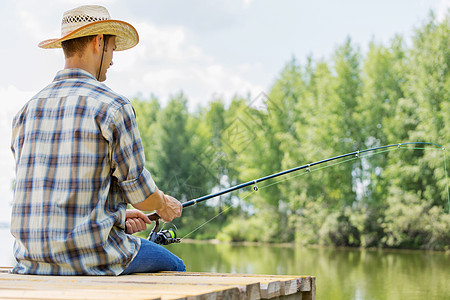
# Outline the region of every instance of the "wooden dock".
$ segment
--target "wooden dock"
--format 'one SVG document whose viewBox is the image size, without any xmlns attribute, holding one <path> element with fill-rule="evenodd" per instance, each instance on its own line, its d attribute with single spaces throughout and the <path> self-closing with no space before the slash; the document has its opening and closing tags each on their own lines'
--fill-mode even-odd
<svg viewBox="0 0 450 300">
<path fill-rule="evenodd" d="M 9 273 L 9 268 L 0 268 L 0 299 L 106 299 L 111 300 L 172 299 L 267 299 L 299 299 L 316 300 L 316 284 L 315 277 L 308 276 L 235 274 L 223 273 L 165 272 L 150 274 L 138 274 L 119 276 L 53 276 L 19 275 Z"/>
</svg>

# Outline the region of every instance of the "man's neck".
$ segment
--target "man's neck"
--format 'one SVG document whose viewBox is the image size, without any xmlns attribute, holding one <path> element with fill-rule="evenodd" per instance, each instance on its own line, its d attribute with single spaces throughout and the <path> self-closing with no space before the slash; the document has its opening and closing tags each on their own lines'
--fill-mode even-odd
<svg viewBox="0 0 450 300">
<path fill-rule="evenodd" d="M 95 64 L 92 57 L 88 55 L 80 55 L 76 54 L 71 57 L 65 59 L 65 69 L 76 68 L 78 68 L 86 71 L 93 75 L 95 78 L 97 75 L 97 71 L 95 68 Z"/>
</svg>

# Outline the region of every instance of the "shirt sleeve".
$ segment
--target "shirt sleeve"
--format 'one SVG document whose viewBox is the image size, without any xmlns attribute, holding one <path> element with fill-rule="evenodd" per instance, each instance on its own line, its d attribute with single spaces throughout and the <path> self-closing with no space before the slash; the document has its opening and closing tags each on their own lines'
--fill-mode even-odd
<svg viewBox="0 0 450 300">
<path fill-rule="evenodd" d="M 135 204 L 143 201 L 155 191 L 155 184 L 150 173 L 145 167 L 145 156 L 143 147 L 136 121 L 135 113 L 131 104 L 124 104 L 116 113 L 113 120 L 113 130 L 111 156 L 112 176 L 116 178 L 122 190 L 122 193 L 126 201 L 131 204 Z"/>
</svg>

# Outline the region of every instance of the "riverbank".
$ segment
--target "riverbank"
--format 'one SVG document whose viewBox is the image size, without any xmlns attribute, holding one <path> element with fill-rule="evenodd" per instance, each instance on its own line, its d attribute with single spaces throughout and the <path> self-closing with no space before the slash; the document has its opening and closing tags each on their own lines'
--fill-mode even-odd
<svg viewBox="0 0 450 300">
<path fill-rule="evenodd" d="M 235 246 L 253 246 L 276 247 L 287 247 L 289 248 L 302 247 L 314 249 L 322 249 L 351 250 L 358 250 L 377 251 L 390 252 L 388 251 L 397 252 L 402 252 L 406 253 L 411 252 L 427 252 L 432 253 L 434 252 L 439 253 L 443 253 L 450 256 L 450 247 L 445 250 L 433 250 L 415 249 L 393 248 L 386 248 L 366 247 L 368 248 L 360 247 L 348 247 L 338 246 L 316 245 L 301 245 L 294 243 L 275 243 L 253 242 L 247 241 L 233 242 L 229 242 L 221 241 L 217 239 L 200 240 L 194 239 L 182 239 L 182 243 L 198 244 L 225 244 Z"/>
</svg>

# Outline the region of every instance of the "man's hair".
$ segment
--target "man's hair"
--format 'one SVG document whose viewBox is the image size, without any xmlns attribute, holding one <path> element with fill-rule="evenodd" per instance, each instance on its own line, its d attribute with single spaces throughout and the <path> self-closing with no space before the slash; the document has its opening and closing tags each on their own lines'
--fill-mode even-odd
<svg viewBox="0 0 450 300">
<path fill-rule="evenodd" d="M 66 58 L 72 57 L 73 56 L 78 53 L 81 54 L 82 52 L 86 47 L 88 43 L 92 41 L 95 37 L 95 35 L 91 35 L 93 36 L 88 36 L 67 40 L 62 42 L 61 45 L 64 52 Z"/>
<path fill-rule="evenodd" d="M 91 42 L 96 36 L 97 35 L 90 35 L 92 36 L 87 36 L 68 40 L 61 42 L 61 45 L 64 52 L 66 58 L 69 58 L 73 56 L 78 53 L 80 56 L 82 52 L 85 48 L 86 48 L 87 44 Z M 105 46 L 105 48 L 108 41 L 108 39 L 113 35 L 104 35 Z"/>
</svg>

